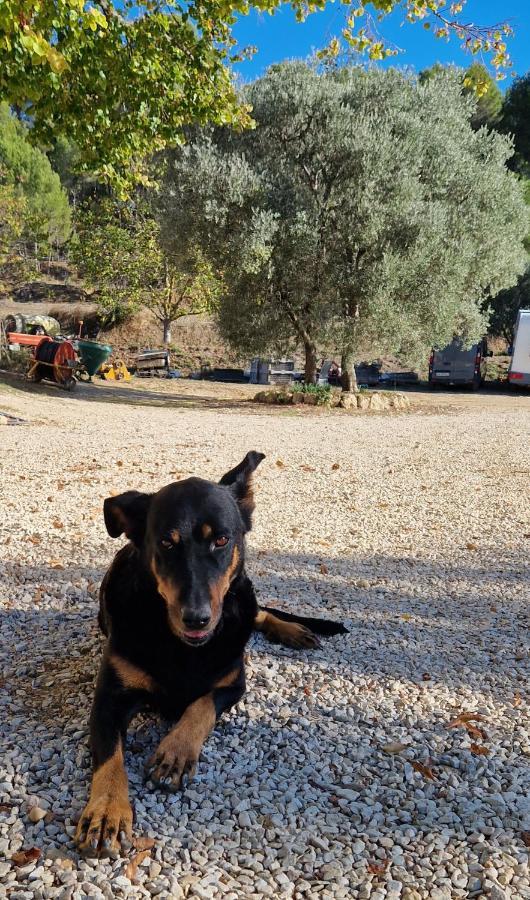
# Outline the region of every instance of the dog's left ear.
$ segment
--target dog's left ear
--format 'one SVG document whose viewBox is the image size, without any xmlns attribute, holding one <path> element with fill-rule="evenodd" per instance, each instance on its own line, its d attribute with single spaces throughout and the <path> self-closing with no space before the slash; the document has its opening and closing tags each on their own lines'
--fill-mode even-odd
<svg viewBox="0 0 530 900">
<path fill-rule="evenodd" d="M 252 513 L 255 507 L 252 485 L 252 476 L 257 467 L 265 457 L 265 454 L 254 451 L 250 451 L 240 464 L 225 474 L 220 480 L 220 484 L 229 487 L 235 498 L 238 504 L 247 530 L 250 530 L 252 526 Z"/>
<path fill-rule="evenodd" d="M 144 537 L 147 515 L 152 495 L 131 490 L 114 497 L 105 499 L 103 508 L 105 525 L 110 536 L 115 538 L 125 533 L 127 538 L 135 544 L 140 545 Z"/>
</svg>

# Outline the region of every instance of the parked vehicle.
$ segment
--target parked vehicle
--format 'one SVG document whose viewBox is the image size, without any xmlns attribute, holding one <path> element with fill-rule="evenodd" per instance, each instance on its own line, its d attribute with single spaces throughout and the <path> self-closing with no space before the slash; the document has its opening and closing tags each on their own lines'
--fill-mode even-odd
<svg viewBox="0 0 530 900">
<path fill-rule="evenodd" d="M 512 357 L 508 372 L 508 377 L 509 383 L 518 386 L 526 386 L 530 385 L 530 310 L 519 310 L 515 330 L 515 335 L 512 352 Z"/>
<path fill-rule="evenodd" d="M 433 387 L 442 384 L 462 385 L 469 386 L 474 390 L 479 389 L 484 381 L 486 372 L 486 358 L 493 355 L 488 349 L 485 337 L 467 349 L 462 338 L 456 336 L 449 345 L 442 349 L 433 348 L 429 362 L 429 384 Z"/>
</svg>

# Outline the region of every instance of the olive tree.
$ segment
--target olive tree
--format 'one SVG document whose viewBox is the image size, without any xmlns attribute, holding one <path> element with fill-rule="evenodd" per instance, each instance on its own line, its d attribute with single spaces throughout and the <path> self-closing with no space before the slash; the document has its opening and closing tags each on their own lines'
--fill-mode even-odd
<svg viewBox="0 0 530 900">
<path fill-rule="evenodd" d="M 172 156 L 168 165 L 161 217 L 165 239 L 194 240 L 223 273 L 225 289 L 218 309 L 221 331 L 239 351 L 254 352 L 300 345 L 305 349 L 305 380 L 313 381 L 319 347 L 332 341 L 343 349 L 343 389 L 355 389 L 354 357 L 360 346 L 417 359 L 434 343 L 444 344 L 457 332 L 472 339 L 484 331 L 487 322 L 481 311 L 485 298 L 514 283 L 526 262 L 522 242 L 529 223 L 520 185 L 505 165 L 512 151 L 509 138 L 469 125 L 474 99 L 462 95 L 460 76 L 446 72 L 419 85 L 413 77 L 396 71 L 367 71 L 358 67 L 322 73 L 300 62 L 278 65 L 244 91 L 244 100 L 252 105 L 256 129 L 238 135 L 223 128 L 194 134 L 187 146 Z"/>
</svg>

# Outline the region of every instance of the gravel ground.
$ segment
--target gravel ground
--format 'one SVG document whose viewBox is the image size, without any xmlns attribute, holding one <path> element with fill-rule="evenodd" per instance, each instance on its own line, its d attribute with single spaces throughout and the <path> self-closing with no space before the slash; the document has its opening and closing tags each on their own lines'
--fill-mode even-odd
<svg viewBox="0 0 530 900">
<path fill-rule="evenodd" d="M 149 897 L 250 898 L 491 898 L 495 900 L 529 898 L 530 784 L 528 589 L 530 398 L 509 396 L 500 404 L 393 415 L 275 414 L 237 408 L 185 408 L 103 402 L 96 389 L 84 388 L 77 398 L 44 390 L 31 393 L 0 389 L 0 410 L 28 422 L 0 428 L 2 503 L 0 560 L 2 625 L 0 665 L 0 896 L 15 898 Z M 320 651 L 296 652 L 269 645 L 260 635 L 251 642 L 247 697 L 221 723 L 207 742 L 196 781 L 180 796 L 146 792 L 142 783 L 143 762 L 162 733 L 158 720 L 138 717 L 131 727 L 127 760 L 138 836 L 156 840 L 135 871 L 129 860 L 81 860 L 70 841 L 90 783 L 87 722 L 101 644 L 95 622 L 98 581 L 118 546 L 103 530 L 102 498 L 130 487 L 148 490 L 193 473 L 217 478 L 251 449 L 264 450 L 268 457 L 257 473 L 257 520 L 250 538 L 249 569 L 265 602 L 308 613 L 318 610 L 347 622 L 351 634 L 327 640 Z"/>
</svg>

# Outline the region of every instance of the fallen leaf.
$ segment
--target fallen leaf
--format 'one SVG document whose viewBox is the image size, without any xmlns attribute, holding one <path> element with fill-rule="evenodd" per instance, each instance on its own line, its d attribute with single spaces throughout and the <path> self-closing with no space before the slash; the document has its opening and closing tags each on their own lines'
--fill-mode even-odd
<svg viewBox="0 0 530 900">
<path fill-rule="evenodd" d="M 279 459 L 277 460 L 276 461 L 276 466 L 280 468 L 285 467 L 285 463 L 280 459 Z"/>
<path fill-rule="evenodd" d="M 392 742 L 385 745 L 381 745 L 381 750 L 388 754 L 397 754 L 406 749 L 411 745 L 397 742 Z"/>
<path fill-rule="evenodd" d="M 462 727 L 466 722 L 473 721 L 481 721 L 485 718 L 481 714 L 472 712 L 461 712 L 458 716 L 451 720 L 446 726 L 447 728 Z"/>
<path fill-rule="evenodd" d="M 303 691 L 306 696 L 310 696 L 311 694 L 311 690 L 308 686 L 304 686 Z"/>
<path fill-rule="evenodd" d="M 118 467 L 122 467 L 124 465 L 123 461 L 119 460 L 116 463 L 116 464 Z"/>
<path fill-rule="evenodd" d="M 424 764 L 416 761 L 412 761 L 411 764 L 414 770 L 421 774 L 425 778 L 429 780 L 436 780 L 437 776 L 435 772 L 431 767 Z"/>
<path fill-rule="evenodd" d="M 475 743 L 470 743 L 470 751 L 475 755 L 480 755 L 485 756 L 489 755 L 489 751 L 485 746 L 479 745 Z"/>
<path fill-rule="evenodd" d="M 303 471 L 308 472 L 315 472 L 316 470 L 315 468 L 307 465 L 301 465 L 300 467 Z"/>
<path fill-rule="evenodd" d="M 58 481 L 57 484 L 57 488 L 58 490 L 62 490 L 65 488 L 66 484 L 66 483 L 62 481 Z"/>
<path fill-rule="evenodd" d="M 467 542 L 466 545 L 466 549 L 470 551 L 476 551 L 478 548 L 476 544 L 472 542 Z"/>
<path fill-rule="evenodd" d="M 0 813 L 4 812 L 8 812 L 9 813 L 13 809 L 13 805 L 12 804 L 4 803 L 0 803 Z"/>
<path fill-rule="evenodd" d="M 144 836 L 140 836 L 138 837 L 133 837 L 132 841 L 132 845 L 135 850 L 141 851 L 148 850 L 152 849 L 155 845 L 155 840 Z"/>
<path fill-rule="evenodd" d="M 340 464 L 336 463 L 333 463 L 331 467 L 332 470 L 338 470 L 340 468 Z"/>
<path fill-rule="evenodd" d="M 383 875 L 386 871 L 390 862 L 387 858 L 382 860 L 373 860 L 368 863 L 367 868 L 368 873 L 376 875 Z"/>
<path fill-rule="evenodd" d="M 49 559 L 48 564 L 51 568 L 59 570 L 64 570 L 65 567 L 61 561 L 57 559 Z"/>
<path fill-rule="evenodd" d="M 425 681 L 430 681 L 431 679 L 431 675 L 428 673 L 423 673 L 422 676 L 422 680 Z"/>
<path fill-rule="evenodd" d="M 138 867 L 143 861 L 145 859 L 150 856 L 150 851 L 151 850 L 147 849 L 134 855 L 130 861 L 125 868 L 124 874 L 129 880 L 133 881 L 136 876 Z"/>
<path fill-rule="evenodd" d="M 326 575 L 329 573 L 329 569 L 328 568 L 324 563 L 320 563 L 319 570 L 321 574 Z"/>
<path fill-rule="evenodd" d="M 520 692 L 516 692 L 513 699 L 513 705 L 517 707 L 521 705 L 522 699 Z"/>
<path fill-rule="evenodd" d="M 525 846 L 530 847 L 530 831 L 525 831 L 521 833 L 521 839 Z"/>
<path fill-rule="evenodd" d="M 463 725 L 471 736 L 484 740 L 487 740 L 487 736 L 485 732 L 481 729 L 475 726 L 469 722 L 464 722 Z"/>
<path fill-rule="evenodd" d="M 41 535 L 35 534 L 30 536 L 29 537 L 29 541 L 34 544 L 40 544 L 42 541 Z"/>
<path fill-rule="evenodd" d="M 34 602 L 36 603 L 40 603 L 42 599 L 43 594 L 42 590 L 38 589 L 37 589 L 34 596 Z"/>
<path fill-rule="evenodd" d="M 64 523 L 57 519 L 54 519 L 52 523 L 53 527 L 57 529 L 63 529 L 64 527 Z"/>
<path fill-rule="evenodd" d="M 33 847 L 18 851 L 11 856 L 11 860 L 15 866 L 24 866 L 40 858 L 41 854 L 41 850 L 37 848 Z"/>
<path fill-rule="evenodd" d="M 410 614 L 405 613 L 401 615 L 401 618 L 405 621 L 409 621 L 412 619 L 412 615 Z"/>
<path fill-rule="evenodd" d="M 300 529 L 297 527 L 292 527 L 292 529 L 291 530 L 293 535 L 296 535 L 300 533 Z"/>
</svg>

